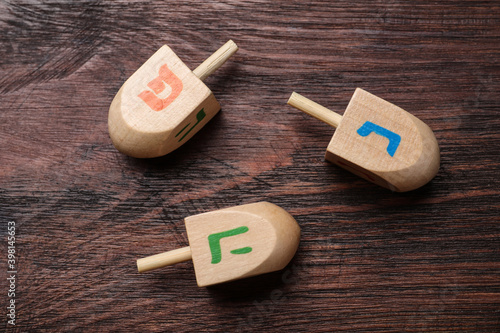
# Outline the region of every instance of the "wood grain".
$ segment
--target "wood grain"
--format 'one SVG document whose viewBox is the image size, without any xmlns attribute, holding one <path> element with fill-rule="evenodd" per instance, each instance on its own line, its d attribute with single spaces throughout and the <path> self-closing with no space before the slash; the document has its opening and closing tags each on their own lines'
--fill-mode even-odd
<svg viewBox="0 0 500 333">
<path fill-rule="evenodd" d="M 6 254 L 7 221 L 16 221 L 19 265 L 16 296 L 17 326 L 6 326 L 6 267 L 2 258 L 0 270 L 2 314 L 1 330 L 17 332 L 107 332 L 260 331 L 264 332 L 403 331 L 494 332 L 500 328 L 500 230 L 499 211 L 500 5 L 497 1 L 237 1 L 5 1 L 0 3 L 0 208 L 2 257 Z M 205 59 L 208 50 L 213 50 L 231 38 L 240 48 L 230 61 L 205 81 L 222 106 L 222 111 L 187 143 L 166 157 L 143 161 L 122 155 L 113 147 L 107 131 L 107 113 L 111 101 L 123 82 L 163 44 L 169 45 L 192 70 Z M 414 114 L 433 129 L 441 149 L 441 167 L 436 177 L 419 190 L 399 194 L 382 189 L 323 160 L 333 129 L 285 105 L 292 90 L 334 110 L 344 110 L 356 86 L 362 88 Z M 285 270 L 210 288 L 197 288 L 191 262 L 145 275 L 136 272 L 135 259 L 188 244 L 182 218 L 195 214 L 263 200 L 277 204 L 292 214 L 302 228 L 301 242 L 295 257 Z"/>
</svg>

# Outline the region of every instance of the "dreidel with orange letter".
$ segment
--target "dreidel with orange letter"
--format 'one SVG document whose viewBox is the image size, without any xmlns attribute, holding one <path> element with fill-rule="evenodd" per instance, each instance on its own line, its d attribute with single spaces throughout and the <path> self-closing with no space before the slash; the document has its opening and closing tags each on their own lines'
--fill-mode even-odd
<svg viewBox="0 0 500 333">
<path fill-rule="evenodd" d="M 311 115 L 316 118 L 336 128 L 335 132 L 327 148 L 325 159 L 365 179 L 388 189 L 399 192 L 409 191 L 421 187 L 432 179 L 438 171 L 440 164 L 439 148 L 435 137 L 431 129 L 419 119 L 402 109 L 357 87 L 346 110 L 342 116 L 294 92 L 289 99 L 288 104 Z"/>
<path fill-rule="evenodd" d="M 239 49 L 231 39 L 192 72 L 168 46 L 164 45 L 137 70 L 122 86 L 114 98 L 109 110 L 108 125 L 110 136 L 115 147 L 123 153 L 133 157 L 144 158 L 150 158 L 162 156 L 178 148 L 188 140 L 197 132 L 220 110 L 220 106 L 211 91 L 202 81 L 211 74 Z"/>
<path fill-rule="evenodd" d="M 294 218 L 282 208 L 267 202 L 258 202 L 214 211 L 192 216 L 185 218 L 185 225 L 190 246 L 137 260 L 137 265 L 139 272 L 143 272 L 185 261 L 192 259 L 198 286 L 202 287 L 275 271 L 283 269 L 293 257 L 298 247 L 300 236 L 300 229 Z"/>
</svg>

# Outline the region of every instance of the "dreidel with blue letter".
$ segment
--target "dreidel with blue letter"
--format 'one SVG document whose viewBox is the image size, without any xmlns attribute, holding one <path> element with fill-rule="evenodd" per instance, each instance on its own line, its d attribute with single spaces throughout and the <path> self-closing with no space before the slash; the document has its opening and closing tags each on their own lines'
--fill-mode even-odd
<svg viewBox="0 0 500 333">
<path fill-rule="evenodd" d="M 185 261 L 192 259 L 198 286 L 202 287 L 271 272 L 283 269 L 293 257 L 298 247 L 300 236 L 300 229 L 294 218 L 282 208 L 267 202 L 258 202 L 214 211 L 192 216 L 185 218 L 185 225 L 190 246 L 136 260 L 139 272 L 143 272 Z"/>
<path fill-rule="evenodd" d="M 109 133 L 113 143 L 118 150 L 130 156 L 140 158 L 150 158 L 162 156 L 178 148 L 188 140 L 203 127 L 206 123 L 218 113 L 220 106 L 211 91 L 202 81 L 211 74 L 239 49 L 231 39 L 192 72 L 168 46 L 164 45 L 139 68 L 122 86 L 114 98 L 109 109 L 108 123 Z"/>
<path fill-rule="evenodd" d="M 289 99 L 288 104 L 311 115 L 316 118 L 336 128 L 335 132 L 327 148 L 325 159 L 365 179 L 388 189 L 399 192 L 409 191 L 421 187 L 432 179 L 438 171 L 440 163 L 439 147 L 433 132 L 427 125 L 417 118 L 404 110 L 384 100 L 357 87 L 346 110 L 342 116 L 294 92 Z"/>
</svg>

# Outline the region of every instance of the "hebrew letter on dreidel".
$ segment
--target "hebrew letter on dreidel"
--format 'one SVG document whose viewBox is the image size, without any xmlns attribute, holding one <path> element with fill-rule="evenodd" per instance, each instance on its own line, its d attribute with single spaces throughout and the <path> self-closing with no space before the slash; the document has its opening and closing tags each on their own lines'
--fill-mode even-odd
<svg viewBox="0 0 500 333">
<path fill-rule="evenodd" d="M 210 248 L 212 256 L 211 264 L 218 264 L 221 260 L 221 252 L 220 239 L 245 233 L 250 229 L 245 226 L 209 235 L 208 238 Z M 230 251 L 230 253 L 235 254 L 244 254 L 248 253 L 252 251 L 252 247 L 244 247 Z"/>
<path fill-rule="evenodd" d="M 235 53 L 238 48 L 233 41 L 228 41 L 193 71 L 185 65 L 170 47 L 164 45 L 149 58 L 121 87 L 112 102 L 109 110 L 108 123 L 110 137 L 114 145 L 120 152 L 136 158 L 152 158 L 162 156 L 169 153 L 178 148 L 187 141 L 211 119 L 219 112 L 221 108 L 214 95 L 203 81 Z M 196 121 L 195 116 L 202 108 L 206 117 L 183 138 L 185 132 L 190 129 Z M 178 137 L 174 137 L 188 122 L 192 122 Z"/>
<path fill-rule="evenodd" d="M 326 150 L 325 159 L 342 167 L 368 180 L 393 191 L 404 192 L 419 188 L 431 180 L 439 170 L 440 159 L 437 141 L 431 129 L 419 119 L 397 106 L 357 87 L 343 115 L 338 114 L 294 92 L 290 97 L 288 104 L 311 115 L 337 129 Z"/>
<path fill-rule="evenodd" d="M 181 92 L 183 88 L 183 84 L 181 80 L 170 70 L 166 64 L 163 64 L 160 68 L 158 77 L 151 81 L 147 85 L 153 92 L 146 90 L 142 91 L 138 96 L 154 111 L 161 111 L 167 107 L 178 97 Z M 168 97 L 163 99 L 159 98 L 157 95 L 163 91 L 164 91 L 166 87 L 165 83 L 171 87 L 171 91 Z"/>
<path fill-rule="evenodd" d="M 191 131 L 194 127 L 195 127 L 205 118 L 206 114 L 204 111 L 204 109 L 203 109 L 199 111 L 196 116 L 197 121 L 178 141 L 178 142 L 182 141 Z M 176 137 L 177 137 L 192 123 L 189 123 L 179 131 L 175 136 Z"/>
<path fill-rule="evenodd" d="M 298 247 L 300 236 L 300 229 L 293 217 L 280 207 L 267 202 L 259 202 L 250 204 L 227 208 L 186 217 L 185 222 L 189 246 L 143 258 L 137 261 L 138 272 L 143 272 L 185 261 L 192 259 L 198 285 L 207 286 L 283 269 L 290 262 Z M 239 243 L 253 246 L 239 247 Z M 224 252 L 222 255 L 221 246 Z"/>
<path fill-rule="evenodd" d="M 392 157 L 393 157 L 399 145 L 401 140 L 401 136 L 385 128 L 375 124 L 367 120 L 357 131 L 358 135 L 365 137 L 369 135 L 369 134 L 373 132 L 379 135 L 386 137 L 389 141 L 387 148 L 387 153 Z"/>
</svg>

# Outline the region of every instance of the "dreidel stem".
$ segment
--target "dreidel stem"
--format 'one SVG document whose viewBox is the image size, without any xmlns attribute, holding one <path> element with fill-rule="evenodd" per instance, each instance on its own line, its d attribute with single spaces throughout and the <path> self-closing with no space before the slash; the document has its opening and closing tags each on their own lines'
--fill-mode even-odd
<svg viewBox="0 0 500 333">
<path fill-rule="evenodd" d="M 214 53 L 195 69 L 192 72 L 202 81 L 214 72 L 226 62 L 238 49 L 237 45 L 231 40 L 228 41 Z"/>
<path fill-rule="evenodd" d="M 342 120 L 342 116 L 327 108 L 326 108 L 319 104 L 295 92 L 293 92 L 289 99 L 287 103 L 288 104 L 314 117 L 319 120 L 324 122 L 335 128 L 337 128 Z"/>
<path fill-rule="evenodd" d="M 137 267 L 139 272 L 144 272 L 171 265 L 182 262 L 187 261 L 192 259 L 192 255 L 191 250 L 189 246 L 182 248 L 158 254 L 143 258 L 137 260 Z"/>
</svg>

